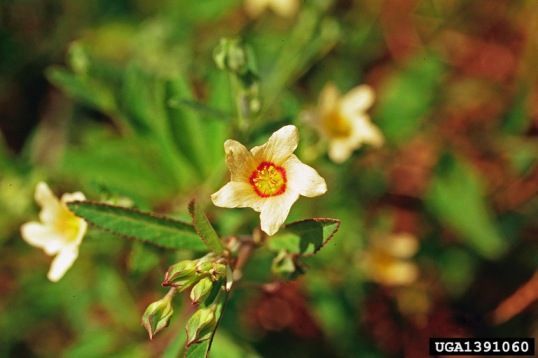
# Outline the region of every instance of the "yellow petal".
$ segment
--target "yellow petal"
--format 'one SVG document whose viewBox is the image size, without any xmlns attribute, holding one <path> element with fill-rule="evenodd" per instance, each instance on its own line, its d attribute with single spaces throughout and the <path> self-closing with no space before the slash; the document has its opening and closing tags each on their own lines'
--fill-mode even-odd
<svg viewBox="0 0 538 358">
<path fill-rule="evenodd" d="M 257 163 L 264 161 L 270 162 L 276 165 L 281 165 L 295 150 L 297 148 L 299 137 L 297 128 L 293 125 L 287 125 L 274 132 L 265 144 L 252 148 L 251 151 Z"/>
<path fill-rule="evenodd" d="M 86 221 L 80 218 L 78 218 L 79 222 L 78 225 L 78 230 L 77 235 L 75 239 L 72 243 L 77 246 L 81 243 L 84 236 L 87 230 L 88 225 Z"/>
<path fill-rule="evenodd" d="M 285 17 L 290 17 L 294 15 L 297 11 L 299 6 L 299 0 L 271 0 L 271 6 L 274 11 L 280 16 Z"/>
<path fill-rule="evenodd" d="M 259 212 L 262 208 L 263 203 L 263 199 L 257 195 L 251 185 L 247 183 L 231 181 L 225 185 L 218 191 L 210 196 L 215 206 L 230 208 L 237 208 L 250 207 Z"/>
<path fill-rule="evenodd" d="M 39 182 L 36 187 L 35 196 L 35 201 L 40 205 L 42 209 L 39 215 L 41 221 L 46 224 L 53 223 L 55 219 L 58 215 L 58 212 L 62 210 L 62 206 L 60 202 L 56 196 L 52 192 L 48 186 L 45 182 Z"/>
<path fill-rule="evenodd" d="M 62 203 L 67 203 L 75 201 L 82 201 L 86 200 L 86 198 L 84 194 L 80 192 L 77 192 L 73 193 L 66 193 L 62 195 L 61 200 Z"/>
<path fill-rule="evenodd" d="M 268 4 L 268 0 L 245 0 L 245 9 L 248 15 L 252 17 L 259 17 L 262 12 L 264 11 Z"/>
<path fill-rule="evenodd" d="M 256 167 L 253 156 L 248 150 L 247 148 L 240 143 L 234 140 L 228 140 L 224 143 L 224 147 L 226 156 L 226 162 L 230 172 L 232 181 L 241 181 L 248 182 L 249 177 Z"/>
<path fill-rule="evenodd" d="M 326 182 L 318 173 L 315 169 L 301 162 L 295 155 L 291 155 L 290 157 L 283 165 L 286 171 L 289 189 L 293 190 L 306 197 L 315 197 L 324 194 L 327 190 Z"/>
<path fill-rule="evenodd" d="M 29 222 L 21 226 L 21 236 L 28 244 L 42 249 L 49 255 L 53 255 L 59 252 L 66 244 L 64 237 L 53 229 L 54 228 L 37 222 Z"/>
<path fill-rule="evenodd" d="M 395 262 L 387 266 L 383 274 L 383 278 L 386 284 L 395 285 L 407 285 L 413 283 L 417 279 L 418 275 L 418 268 L 414 263 L 402 261 L 398 261 L 400 262 Z"/>
<path fill-rule="evenodd" d="M 385 242 L 383 242 L 385 252 L 395 257 L 402 258 L 408 258 L 414 255 L 418 250 L 419 245 L 418 241 L 415 236 L 408 233 L 398 233 L 400 234 L 395 234 L 388 237 L 387 240 L 381 240 Z"/>
<path fill-rule="evenodd" d="M 71 267 L 78 256 L 78 246 L 73 246 L 64 249 L 60 251 L 56 257 L 52 260 L 51 266 L 48 273 L 48 279 L 53 282 L 57 282 L 63 277 L 67 270 Z"/>
<path fill-rule="evenodd" d="M 366 143 L 376 147 L 383 145 L 384 140 L 383 136 L 380 131 L 376 126 L 372 124 L 370 118 L 366 115 L 356 117 L 352 122 L 353 128 L 353 137 L 357 139 L 361 143 Z"/>
<path fill-rule="evenodd" d="M 267 198 L 265 198 L 262 210 L 260 216 L 261 228 L 268 236 L 274 235 L 279 229 L 285 221 L 293 204 L 298 198 L 299 194 L 289 189 L 287 192 L 281 195 Z"/>
<path fill-rule="evenodd" d="M 345 95 L 343 97 L 341 101 L 341 107 L 342 111 L 345 116 L 350 117 L 365 112 L 373 103 L 375 97 L 375 93 L 371 87 L 367 85 L 361 85 L 354 88 Z"/>
<path fill-rule="evenodd" d="M 327 83 L 324 87 L 320 93 L 319 106 L 321 116 L 323 116 L 334 111 L 338 105 L 340 94 L 336 86 L 331 83 Z"/>
<path fill-rule="evenodd" d="M 352 138 L 348 138 L 346 139 L 334 139 L 329 142 L 329 150 L 328 154 L 331 160 L 337 163 L 342 163 L 348 159 L 351 155 L 354 150 L 361 144 Z"/>
</svg>

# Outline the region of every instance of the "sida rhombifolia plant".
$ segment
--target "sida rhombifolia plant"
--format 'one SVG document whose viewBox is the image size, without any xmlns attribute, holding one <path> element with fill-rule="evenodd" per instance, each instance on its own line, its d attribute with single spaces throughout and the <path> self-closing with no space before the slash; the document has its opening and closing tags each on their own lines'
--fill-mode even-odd
<svg viewBox="0 0 538 358">
<path fill-rule="evenodd" d="M 170 289 L 164 296 L 147 307 L 141 319 L 150 339 L 168 326 L 174 314 L 174 297 L 186 293 L 196 309 L 185 325 L 186 337 L 184 353 L 185 357 L 203 357 L 208 356 L 212 341 L 226 304 L 242 275 L 242 270 L 256 250 L 266 248 L 273 252 L 272 272 L 285 277 L 294 277 L 303 271 L 300 261 L 303 256 L 313 255 L 329 241 L 339 228 L 340 220 L 325 218 L 312 218 L 284 224 L 292 205 L 302 196 L 311 198 L 322 195 L 328 190 L 325 181 L 315 169 L 303 163 L 294 153 L 299 141 L 298 129 L 293 125 L 286 125 L 270 135 L 264 144 L 249 149 L 235 138 L 224 141 L 225 160 L 230 180 L 208 198 L 191 201 L 188 208 L 192 221 L 185 222 L 125 207 L 86 200 L 82 193 L 65 194 L 58 200 L 45 183 L 40 183 L 36 189 L 36 200 L 41 207 L 40 222 L 29 222 L 21 228 L 21 235 L 29 244 L 41 248 L 49 255 L 55 255 L 49 274 L 49 280 L 58 281 L 75 261 L 88 224 L 121 236 L 135 239 L 170 250 L 189 250 L 195 253 L 206 252 L 197 258 L 180 261 L 172 265 L 163 274 L 162 286 Z M 257 122 L 262 107 L 259 82 L 251 52 L 236 39 L 223 39 L 215 50 L 214 57 L 217 66 L 228 73 L 235 100 L 236 114 L 232 132 L 237 139 L 248 139 Z M 251 232 L 238 232 L 231 236 L 221 237 L 208 219 L 202 207 L 209 199 L 215 206 L 227 208 L 250 208 L 259 213 L 260 225 Z"/>
</svg>

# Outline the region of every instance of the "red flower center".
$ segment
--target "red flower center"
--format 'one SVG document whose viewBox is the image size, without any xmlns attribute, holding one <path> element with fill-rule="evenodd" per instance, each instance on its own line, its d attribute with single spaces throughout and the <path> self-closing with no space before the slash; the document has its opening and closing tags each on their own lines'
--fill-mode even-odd
<svg viewBox="0 0 538 358">
<path fill-rule="evenodd" d="M 286 191 L 287 178 L 285 169 L 270 162 L 262 162 L 252 173 L 249 178 L 249 182 L 253 187 L 256 193 L 261 197 L 268 197 L 280 195 Z"/>
</svg>

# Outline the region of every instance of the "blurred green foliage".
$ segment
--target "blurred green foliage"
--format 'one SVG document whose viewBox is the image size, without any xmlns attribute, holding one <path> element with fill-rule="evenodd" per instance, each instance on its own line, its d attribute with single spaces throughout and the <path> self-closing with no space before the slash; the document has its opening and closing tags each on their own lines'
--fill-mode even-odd
<svg viewBox="0 0 538 358">
<path fill-rule="evenodd" d="M 0 5 L 0 222 L 0 356 L 27 357 L 175 357 L 184 353 L 185 325 L 192 312 L 191 304 L 182 298 L 174 300 L 175 315 L 169 327 L 150 342 L 139 322 L 146 306 L 166 293 L 160 286 L 166 268 L 177 261 L 198 257 L 189 251 L 171 251 L 118 237 L 93 226 L 83 243 L 76 264 L 58 284 L 46 281 L 49 258 L 20 240 L 19 225 L 37 218 L 33 198 L 36 182 L 47 179 L 56 193 L 80 190 L 93 200 L 159 214 L 144 218 L 164 231 L 157 239 L 149 229 L 147 241 L 171 240 L 166 228 L 190 221 L 187 205 L 195 196 L 222 238 L 250 232 L 258 225 L 257 214 L 248 209 L 224 210 L 208 205 L 208 198 L 226 179 L 223 144 L 227 138 L 242 139 L 249 148 L 264 141 L 273 130 L 292 122 L 301 129 L 299 156 L 317 169 L 327 181 L 329 190 L 322 198 L 298 201 L 286 222 L 315 217 L 339 218 L 341 224 L 333 239 L 302 247 L 296 232 L 283 232 L 252 256 L 244 269 L 244 276 L 230 296 L 211 349 L 214 357 L 287 356 L 291 357 L 422 356 L 429 336 L 538 336 L 536 305 L 505 316 L 496 309 L 534 274 L 538 266 L 537 223 L 538 123 L 535 23 L 538 9 L 533 1 L 349 1 L 305 0 L 296 16 L 287 20 L 269 12 L 256 19 L 248 18 L 240 0 L 203 1 L 133 0 L 91 2 L 11 0 Z M 321 88 L 332 81 L 344 92 L 364 82 L 377 91 L 371 115 L 387 141 L 381 149 L 362 147 L 344 165 L 330 162 L 317 132 L 301 119 L 300 112 L 316 105 Z M 370 251 L 375 239 L 395 232 L 409 232 L 419 239 L 420 249 L 413 259 L 420 271 L 419 280 L 406 288 L 373 283 L 361 267 L 363 253 Z M 261 98 L 261 110 L 250 118 L 249 132 L 242 138 L 235 125 L 238 93 L 228 75 L 213 63 L 213 50 L 224 36 L 239 38 L 249 46 Z M 110 220 L 95 214 L 95 223 L 115 233 L 131 215 L 144 215 L 127 209 Z M 189 225 L 190 249 L 206 250 Z M 131 227 L 125 236 L 144 236 L 144 228 Z M 293 254 L 310 253 L 324 246 L 318 256 L 296 258 Z M 335 227 L 322 227 L 324 240 L 329 238 Z M 162 215 L 175 221 L 159 221 Z"/>
</svg>

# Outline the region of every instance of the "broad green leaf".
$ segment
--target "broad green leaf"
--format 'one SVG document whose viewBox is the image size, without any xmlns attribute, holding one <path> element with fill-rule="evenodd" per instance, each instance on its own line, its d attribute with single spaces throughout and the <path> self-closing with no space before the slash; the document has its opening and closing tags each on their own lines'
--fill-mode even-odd
<svg viewBox="0 0 538 358">
<path fill-rule="evenodd" d="M 223 254 L 224 248 L 220 240 L 218 235 L 204 213 L 198 205 L 197 205 L 195 199 L 189 203 L 189 211 L 191 216 L 193 220 L 193 224 L 196 231 L 210 250 L 217 254 Z"/>
<path fill-rule="evenodd" d="M 409 138 L 418 131 L 435 97 L 443 71 L 443 66 L 437 58 L 425 55 L 421 55 L 415 59 L 401 72 L 392 77 L 384 87 L 379 95 L 378 109 L 375 114 L 375 123 L 378 124 L 386 138 L 391 142 L 398 142 Z"/>
<path fill-rule="evenodd" d="M 466 243 L 483 256 L 489 258 L 497 258 L 507 250 L 507 245 L 495 224 L 484 197 L 485 191 L 478 177 L 470 167 L 450 155 L 445 155 L 441 160 L 438 166 L 436 175 L 433 180 L 426 196 L 426 205 L 438 218 L 442 222 L 456 231 Z"/>
<path fill-rule="evenodd" d="M 153 215 L 121 207 L 85 201 L 86 202 L 73 202 L 68 204 L 69 208 L 78 216 L 83 218 L 90 223 L 100 228 L 104 229 L 121 236 L 137 239 L 161 247 L 171 249 L 180 249 L 200 251 L 205 251 L 205 246 L 202 240 L 200 239 L 191 225 L 180 221 Z"/>
<path fill-rule="evenodd" d="M 271 250 L 278 251 L 284 250 L 288 252 L 303 255 L 313 255 L 319 250 L 332 238 L 339 228 L 341 222 L 337 219 L 323 218 L 314 218 L 287 224 L 278 234 L 268 239 L 268 245 Z"/>
</svg>

